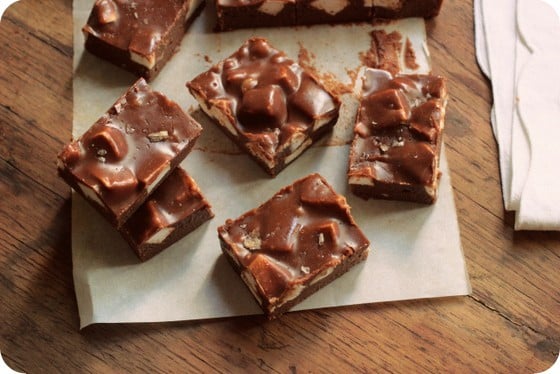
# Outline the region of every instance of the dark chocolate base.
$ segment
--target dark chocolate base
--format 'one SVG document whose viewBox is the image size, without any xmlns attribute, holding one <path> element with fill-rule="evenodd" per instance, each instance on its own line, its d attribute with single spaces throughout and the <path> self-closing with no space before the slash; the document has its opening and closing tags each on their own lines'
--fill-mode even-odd
<svg viewBox="0 0 560 374">
<path fill-rule="evenodd" d="M 338 114 L 337 116 L 309 136 L 311 143 L 301 152 L 299 156 L 294 159 L 289 163 L 284 162 L 286 158 L 290 155 L 287 150 L 280 154 L 276 155 L 275 166 L 271 168 L 262 160 L 251 152 L 246 146 L 245 142 L 241 138 L 236 137 L 221 125 L 217 125 L 226 135 L 252 159 L 268 174 L 273 178 L 292 162 L 296 160 L 299 157 L 325 134 L 332 130 L 332 129 L 338 120 Z M 213 118 L 210 115 L 209 117 L 214 122 Z"/>
<path fill-rule="evenodd" d="M 254 296 L 257 302 L 269 320 L 275 319 L 287 312 L 294 306 L 298 304 L 319 290 L 335 280 L 347 272 L 354 266 L 366 259 L 369 253 L 369 246 L 367 247 L 357 249 L 355 253 L 345 259 L 345 261 L 335 268 L 332 273 L 319 281 L 307 287 L 301 292 L 299 296 L 289 301 L 280 307 L 276 308 L 273 312 L 269 312 L 268 307 L 273 306 L 269 301 L 262 299 L 263 305 Z M 223 253 L 236 272 L 241 277 L 242 269 L 229 254 L 232 250 L 226 242 L 220 237 L 220 245 Z"/>
<path fill-rule="evenodd" d="M 217 31 L 228 31 L 236 29 L 260 27 L 270 27 L 293 26 L 296 24 L 296 8 L 295 4 L 286 4 L 284 9 L 276 15 L 270 15 L 259 11 L 260 3 L 254 5 L 232 6 L 220 6 L 216 3 L 217 13 L 217 23 L 216 27 Z"/>
<path fill-rule="evenodd" d="M 387 184 L 376 181 L 375 186 L 351 184 L 349 185 L 351 192 L 357 196 L 366 200 L 371 199 L 395 200 L 412 202 L 424 204 L 433 204 L 437 199 L 437 182 L 433 196 L 426 191 L 424 186 L 399 186 L 392 184 Z"/>
<path fill-rule="evenodd" d="M 392 10 L 380 7 L 374 7 L 373 12 L 373 18 L 391 19 L 395 19 L 411 17 L 416 17 L 431 18 L 438 15 L 444 0 L 405 0 L 401 9 L 397 11 Z"/>
<path fill-rule="evenodd" d="M 156 244 L 146 244 L 138 246 L 132 239 L 131 237 L 124 232 L 120 232 L 141 261 L 146 261 L 158 254 L 199 227 L 205 222 L 214 217 L 214 215 L 209 206 L 204 206 L 194 212 L 186 219 L 175 225 L 173 231 L 162 243 Z"/>
</svg>

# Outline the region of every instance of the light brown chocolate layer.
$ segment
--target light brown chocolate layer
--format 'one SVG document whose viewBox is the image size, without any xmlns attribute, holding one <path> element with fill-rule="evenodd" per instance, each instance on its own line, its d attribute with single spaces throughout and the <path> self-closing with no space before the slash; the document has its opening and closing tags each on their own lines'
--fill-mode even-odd
<svg viewBox="0 0 560 374">
<path fill-rule="evenodd" d="M 119 230 L 122 235 L 127 241 L 141 261 L 145 261 L 162 251 L 197 228 L 202 224 L 214 216 L 211 207 L 202 194 L 197 184 L 182 167 L 177 167 L 149 197 L 147 201 L 129 218 Z"/>
<path fill-rule="evenodd" d="M 107 217 L 115 226 L 120 227 L 162 181 L 189 153 L 202 130 L 201 126 L 181 109 L 178 104 L 170 100 L 160 92 L 153 91 L 141 77 L 133 86 L 116 101 L 114 105 L 79 138 L 65 146 L 58 157 L 58 167 L 59 173 L 71 187 L 86 198 L 90 203 Z"/>
<path fill-rule="evenodd" d="M 387 71 L 368 69 L 354 132 L 355 134 L 350 151 L 348 177 L 351 189 L 355 194 L 364 198 L 373 198 L 401 200 L 423 203 L 432 203 L 436 200 L 439 177 L 439 155 L 443 133 L 447 93 L 445 80 L 441 77 L 429 75 L 399 75 L 394 77 Z"/>
<path fill-rule="evenodd" d="M 175 52 L 189 25 L 205 4 L 204 0 L 171 0 L 167 1 L 149 0 L 96 0 L 86 24 L 82 29 L 85 39 L 85 48 L 91 53 L 150 81 L 155 77 Z"/>
<path fill-rule="evenodd" d="M 244 281 L 263 310 L 269 318 L 277 317 L 325 285 L 331 282 L 353 266 L 366 258 L 369 248 L 369 242 L 356 224 L 344 197 L 337 194 L 327 182 L 318 174 L 312 174 L 282 189 L 269 200 L 257 208 L 246 213 L 234 220 L 227 220 L 225 224 L 217 229 L 223 252 Z"/>
<path fill-rule="evenodd" d="M 274 48 L 264 38 L 250 38 L 238 51 L 187 83 L 190 93 L 196 98 L 204 112 L 212 118 L 218 126 L 268 173 L 274 176 L 311 146 L 313 142 L 332 129 L 339 116 L 340 101 L 325 88 L 311 73 L 280 51 Z"/>
</svg>

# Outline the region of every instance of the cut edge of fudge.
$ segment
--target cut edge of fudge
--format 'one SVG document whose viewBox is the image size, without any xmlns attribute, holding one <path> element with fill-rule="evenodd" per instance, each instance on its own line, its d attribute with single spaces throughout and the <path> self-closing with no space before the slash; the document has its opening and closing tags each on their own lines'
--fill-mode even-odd
<svg viewBox="0 0 560 374">
<path fill-rule="evenodd" d="M 341 103 L 339 98 L 333 93 L 312 73 L 269 44 L 265 38 L 251 37 L 236 52 L 185 84 L 189 91 L 199 104 L 202 110 L 212 119 L 215 124 L 270 175 L 275 176 L 298 157 L 315 142 L 332 129 L 338 120 Z M 230 90 L 237 89 L 242 93 L 235 97 L 227 92 L 223 82 L 224 68 L 235 75 L 239 60 L 235 57 L 240 55 L 242 50 L 256 50 L 255 54 L 270 53 L 261 58 L 282 60 L 278 64 L 286 63 L 291 69 L 277 82 L 270 83 L 264 87 L 254 86 L 245 91 L 245 83 L 255 78 L 246 79 L 241 83 L 236 83 L 241 87 L 233 86 Z M 265 132 L 266 125 L 249 127 L 241 124 L 243 105 L 250 101 L 249 96 L 260 97 L 273 97 L 285 102 L 285 113 L 277 114 L 286 118 L 278 125 L 274 125 Z M 266 141 L 269 136 L 281 138 L 286 132 L 290 135 L 284 143 L 265 148 L 259 141 Z M 291 115 L 297 115 L 309 122 L 306 128 L 298 127 L 298 121 L 288 122 Z M 269 78 L 264 74 L 255 79 L 265 81 Z M 295 83 L 297 87 L 294 92 L 287 92 Z M 230 69 L 223 67 L 230 63 L 236 65 Z M 257 112 L 264 107 L 250 108 Z M 261 47 L 269 51 L 263 53 Z M 262 94 L 256 90 L 267 91 Z M 291 128 L 297 129 L 289 134 Z M 274 90 L 282 92 L 276 95 Z M 315 95 L 307 95 L 310 91 Z M 270 116 L 277 115 L 274 111 Z M 314 114 L 301 115 L 310 112 Z M 256 132 L 250 128 L 257 128 Z M 269 105 L 267 109 L 275 106 Z"/>
<path fill-rule="evenodd" d="M 444 0 L 366 0 L 371 2 L 373 7 L 373 19 L 398 19 L 411 17 L 432 18 L 437 16 L 440 11 Z"/>
<path fill-rule="evenodd" d="M 281 315 L 367 258 L 370 250 L 370 243 L 354 220 L 345 198 L 334 191 L 324 178 L 317 174 L 311 174 L 283 188 L 261 205 L 226 223 L 218 228 L 221 250 L 241 278 L 261 308 L 269 319 L 274 319 Z M 299 214 L 307 225 L 301 226 L 295 238 L 286 238 L 286 243 L 306 247 L 300 248 L 286 247 L 285 243 L 267 243 L 268 238 L 275 237 L 279 232 L 264 231 L 256 235 L 251 229 L 251 217 L 258 221 L 275 210 L 273 204 L 290 204 L 290 202 L 274 202 L 291 194 L 299 200 L 299 207 L 292 210 L 293 214 Z M 314 268 L 310 262 L 301 262 L 290 269 L 289 258 L 284 264 L 273 256 L 280 251 L 280 256 L 294 252 L 295 260 L 305 261 L 311 252 L 319 253 L 318 248 L 324 245 L 329 246 L 329 260 L 325 260 L 326 255 L 320 255 L 319 264 Z M 273 288 L 274 280 L 286 283 L 278 296 L 270 296 L 275 293 L 265 288 Z M 324 213 L 325 217 L 315 218 L 319 221 L 318 226 L 313 226 L 313 216 L 331 208 L 332 217 Z M 233 230 L 246 230 L 241 236 Z M 264 269 L 264 273 L 253 274 L 259 269 Z M 296 231 L 300 221 L 295 221 Z M 310 186 L 307 191 L 303 190 L 304 186 Z M 299 251 L 306 254 L 298 257 Z M 300 234 L 304 243 L 300 244 Z M 267 211 L 259 217 L 261 211 Z M 295 223 L 290 221 L 291 227 Z"/>
<path fill-rule="evenodd" d="M 140 41 L 135 43 L 131 40 L 126 47 L 119 46 L 103 38 L 101 33 L 95 29 L 118 21 L 120 15 L 117 5 L 111 0 L 96 0 L 93 6 L 87 22 L 82 29 L 85 41 L 85 49 L 92 54 L 124 69 L 139 77 L 143 77 L 148 81 L 153 80 L 177 51 L 178 47 L 191 24 L 202 11 L 205 5 L 205 0 L 185 0 L 184 4 L 174 19 L 173 23 L 163 35 L 159 41 L 159 47 L 147 55 L 139 50 L 147 44 Z M 132 12 L 135 22 L 150 22 L 138 19 L 137 13 L 131 8 L 126 13 Z M 137 43 L 139 48 L 134 48 Z"/>
<path fill-rule="evenodd" d="M 292 26 L 296 25 L 296 0 L 273 1 L 265 0 L 259 0 L 244 4 L 230 4 L 232 1 L 214 0 L 217 16 L 216 29 L 219 31 L 229 31 L 237 29 L 259 27 L 273 27 Z"/>
<path fill-rule="evenodd" d="M 126 222 L 119 228 L 120 232 L 141 261 L 146 261 L 170 246 L 195 230 L 205 222 L 214 217 L 211 206 L 203 195 L 193 178 L 182 168 L 178 166 L 174 170 Z"/>
<path fill-rule="evenodd" d="M 180 106 L 160 92 L 152 90 L 143 78 L 139 78 L 127 91 L 123 93 L 107 111 L 78 138 L 65 145 L 57 158 L 57 166 L 58 174 L 117 228 L 121 226 L 187 155 L 192 149 L 202 130 L 200 124 L 182 110 Z M 174 116 L 168 115 L 169 122 L 145 123 L 146 127 L 155 126 L 154 131 L 137 131 L 140 123 L 123 123 L 122 115 L 131 115 L 126 111 L 141 112 L 142 108 L 159 108 L 163 102 Z M 145 106 L 142 105 L 148 96 L 158 102 L 151 102 Z M 141 146 L 145 147 L 149 152 L 140 151 Z M 149 153 L 150 159 L 140 157 Z M 151 164 L 159 160 L 159 165 Z M 136 165 L 144 160 L 144 165 Z M 168 126 L 172 132 L 165 130 Z"/>
<path fill-rule="evenodd" d="M 440 12 L 444 0 L 344 0 L 340 1 L 332 0 L 254 0 L 250 3 L 227 6 L 219 4 L 220 0 L 215 0 L 217 12 L 217 18 L 216 31 L 229 31 L 242 28 L 289 26 L 296 25 L 333 24 L 364 22 L 374 22 L 380 20 L 389 20 L 413 17 L 432 18 L 437 16 Z M 286 22 L 279 3 L 289 3 L 295 8 L 294 20 Z"/>
<path fill-rule="evenodd" d="M 433 204 L 437 199 L 438 186 L 441 173 L 439 162 L 445 124 L 445 116 L 447 100 L 446 78 L 433 75 L 397 75 L 393 77 L 388 71 L 367 68 L 365 75 L 364 91 L 360 103 L 354 131 L 354 138 L 350 150 L 348 173 L 348 181 L 351 192 L 364 199 L 372 198 L 407 201 L 428 204 Z M 376 104 L 385 101 L 384 105 L 396 108 L 391 112 L 385 112 L 386 116 L 383 121 L 369 125 L 364 123 L 362 116 L 365 101 L 372 98 Z M 388 85 L 399 79 L 411 79 L 421 90 L 425 90 L 424 99 L 417 97 L 412 99 L 399 92 L 398 88 Z M 431 159 L 429 177 L 414 168 L 422 159 Z M 366 153 L 359 151 L 359 142 L 370 142 L 374 153 Z M 373 135 L 367 127 L 372 125 L 377 129 Z M 428 117 L 429 125 L 421 121 L 423 115 Z M 400 99 L 404 105 L 401 109 L 397 104 Z M 402 113 L 409 112 L 408 117 Z M 376 177 L 381 174 L 381 178 Z"/>
<path fill-rule="evenodd" d="M 297 14 L 297 25 L 329 24 L 338 23 L 367 22 L 372 19 L 372 6 L 371 1 L 365 0 L 345 0 L 341 1 L 337 0 L 296 0 Z"/>
</svg>

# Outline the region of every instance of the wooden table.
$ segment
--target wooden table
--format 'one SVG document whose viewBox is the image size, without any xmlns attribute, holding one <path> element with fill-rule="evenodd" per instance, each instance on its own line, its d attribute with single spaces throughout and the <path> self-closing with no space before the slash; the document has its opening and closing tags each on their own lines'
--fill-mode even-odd
<svg viewBox="0 0 560 374">
<path fill-rule="evenodd" d="M 12 6 L 4 16 L 0 25 L 0 192 L 1 333 L 0 350 L 6 362 L 15 370 L 29 372 L 163 372 L 210 371 L 347 372 L 351 371 L 430 372 L 540 372 L 551 366 L 560 350 L 560 232 L 513 232 L 513 216 L 503 211 L 496 147 L 489 123 L 491 96 L 488 81 L 483 78 L 474 58 L 472 0 L 447 0 L 440 16 L 428 25 L 434 70 L 449 77 L 451 97 L 449 102 L 446 141 L 464 250 L 473 290 L 472 295 L 465 297 L 376 304 L 287 314 L 273 323 L 258 317 L 236 318 L 214 321 L 153 324 L 95 325 L 79 332 L 77 307 L 73 289 L 70 238 L 70 189 L 56 176 L 55 155 L 70 138 L 72 117 L 72 1 L 22 1 Z"/>
</svg>

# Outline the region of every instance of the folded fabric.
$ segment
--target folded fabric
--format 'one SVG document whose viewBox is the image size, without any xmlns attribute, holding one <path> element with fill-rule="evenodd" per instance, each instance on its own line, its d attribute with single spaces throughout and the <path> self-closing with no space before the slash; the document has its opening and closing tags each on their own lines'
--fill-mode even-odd
<svg viewBox="0 0 560 374">
<path fill-rule="evenodd" d="M 491 115 L 492 128 L 498 145 L 503 197 L 505 210 L 516 210 L 515 230 L 560 230 L 560 177 L 555 175 L 549 164 L 560 156 L 560 147 L 554 145 L 554 140 L 560 137 L 560 81 L 555 54 L 560 45 L 560 20 L 554 10 L 560 10 L 560 2 L 551 0 L 474 0 L 476 56 L 481 70 L 492 82 L 494 104 Z"/>
</svg>

